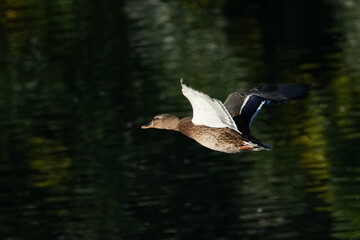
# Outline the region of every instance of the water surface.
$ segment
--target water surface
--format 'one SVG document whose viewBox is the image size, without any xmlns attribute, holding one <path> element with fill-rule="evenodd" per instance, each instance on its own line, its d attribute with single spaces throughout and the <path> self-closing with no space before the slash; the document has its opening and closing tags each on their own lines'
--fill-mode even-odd
<svg viewBox="0 0 360 240">
<path fill-rule="evenodd" d="M 103 2 L 55 1 L 0 1 L 0 111 L 0 212 L 0 238 L 9 240 L 34 239 L 234 239 L 360 239 L 360 207 L 359 114 L 360 5 L 354 1 L 294 1 L 274 3 L 269 1 L 129 1 Z M 253 123 L 254 133 L 260 140 L 274 145 L 273 151 L 246 153 L 232 155 L 210 151 L 176 132 L 155 130 L 141 130 L 140 126 L 159 113 L 171 113 L 183 116 L 191 114 L 190 104 L 181 93 L 179 81 L 181 77 L 193 87 L 221 100 L 230 92 L 263 84 L 286 83 L 307 83 L 313 88 L 306 99 L 276 106 L 266 106 Z"/>
</svg>

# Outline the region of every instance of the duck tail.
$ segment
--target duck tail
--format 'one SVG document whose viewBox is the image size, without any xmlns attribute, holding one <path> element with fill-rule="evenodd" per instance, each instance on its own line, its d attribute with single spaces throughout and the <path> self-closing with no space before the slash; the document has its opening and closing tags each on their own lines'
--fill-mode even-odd
<svg viewBox="0 0 360 240">
<path fill-rule="evenodd" d="M 272 150 L 273 146 L 273 145 L 265 143 L 262 143 L 261 141 L 261 146 L 269 150 Z"/>
</svg>

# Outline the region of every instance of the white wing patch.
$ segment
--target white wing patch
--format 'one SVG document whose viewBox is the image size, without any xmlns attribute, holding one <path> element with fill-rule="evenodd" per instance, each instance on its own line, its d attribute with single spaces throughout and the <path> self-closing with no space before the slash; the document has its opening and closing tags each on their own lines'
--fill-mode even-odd
<svg viewBox="0 0 360 240">
<path fill-rule="evenodd" d="M 185 97 L 189 100 L 192 106 L 193 111 L 193 115 L 192 122 L 197 125 L 204 125 L 210 127 L 218 128 L 222 128 L 226 127 L 239 132 L 236 125 L 234 121 L 225 107 L 221 101 L 217 99 L 209 97 L 209 96 L 190 87 L 184 84 L 182 79 L 180 80 L 182 87 L 182 92 Z"/>
<path fill-rule="evenodd" d="M 240 114 L 241 114 L 244 107 L 249 99 L 249 97 L 252 95 L 247 95 L 249 96 L 246 96 L 244 100 L 240 109 L 239 115 Z"/>
</svg>

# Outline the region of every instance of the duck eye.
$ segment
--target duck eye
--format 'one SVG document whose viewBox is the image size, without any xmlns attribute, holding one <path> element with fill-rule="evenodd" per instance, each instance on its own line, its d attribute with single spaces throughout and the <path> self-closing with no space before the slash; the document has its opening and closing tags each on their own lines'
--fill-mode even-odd
<svg viewBox="0 0 360 240">
<path fill-rule="evenodd" d="M 156 117 L 152 120 L 160 120 L 160 118 L 158 117 Z"/>
</svg>

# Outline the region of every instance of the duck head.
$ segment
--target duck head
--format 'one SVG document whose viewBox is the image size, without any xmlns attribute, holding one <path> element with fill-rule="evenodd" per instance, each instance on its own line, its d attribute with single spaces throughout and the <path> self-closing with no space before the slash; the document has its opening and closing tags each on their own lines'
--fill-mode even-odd
<svg viewBox="0 0 360 240">
<path fill-rule="evenodd" d="M 178 130 L 178 124 L 180 120 L 177 116 L 172 115 L 168 114 L 159 114 L 161 115 L 156 115 L 150 123 L 146 124 L 141 126 L 142 129 L 156 128 L 159 129 Z"/>
</svg>

